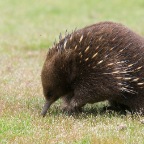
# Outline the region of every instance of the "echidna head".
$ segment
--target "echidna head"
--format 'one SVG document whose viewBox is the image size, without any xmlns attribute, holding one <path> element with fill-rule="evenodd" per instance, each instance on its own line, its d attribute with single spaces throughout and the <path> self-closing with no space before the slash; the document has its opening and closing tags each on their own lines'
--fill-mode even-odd
<svg viewBox="0 0 144 144">
<path fill-rule="evenodd" d="M 41 75 L 42 84 L 43 88 L 43 92 L 46 99 L 46 103 L 43 109 L 42 114 L 44 117 L 51 104 L 53 103 L 57 100 L 62 96 L 66 94 L 66 90 L 65 85 L 66 85 L 64 80 L 61 76 L 60 71 L 56 63 L 55 58 L 54 59 L 48 60 L 45 61 Z"/>
</svg>

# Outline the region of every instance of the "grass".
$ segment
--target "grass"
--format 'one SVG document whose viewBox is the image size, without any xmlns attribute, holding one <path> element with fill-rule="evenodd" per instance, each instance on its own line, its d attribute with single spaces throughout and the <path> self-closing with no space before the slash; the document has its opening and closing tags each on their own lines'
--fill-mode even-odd
<svg viewBox="0 0 144 144">
<path fill-rule="evenodd" d="M 109 20 L 123 23 L 138 33 L 144 35 L 144 0 L 110 0 L 112 1 L 106 0 L 105 1 L 99 0 L 73 0 L 72 2 L 64 0 L 30 0 L 32 1 L 26 0 L 22 1 L 16 0 L 6 0 L 0 2 L 0 84 L 0 143 L 4 144 L 19 143 L 34 143 L 41 144 L 45 143 L 56 144 L 115 144 L 144 144 L 144 125 L 140 122 L 144 117 L 127 115 L 125 116 L 114 113 L 111 114 L 107 113 L 101 114 L 100 111 L 102 107 L 105 103 L 101 103 L 93 105 L 89 105 L 85 107 L 84 111 L 81 115 L 72 117 L 63 114 L 59 108 L 60 106 L 60 101 L 54 104 L 46 117 L 44 119 L 39 115 L 44 102 L 40 78 L 40 73 L 48 49 L 56 38 L 57 39 L 60 32 L 64 33 L 67 28 L 70 31 L 76 28 L 80 28 L 87 25 L 101 21 Z"/>
</svg>

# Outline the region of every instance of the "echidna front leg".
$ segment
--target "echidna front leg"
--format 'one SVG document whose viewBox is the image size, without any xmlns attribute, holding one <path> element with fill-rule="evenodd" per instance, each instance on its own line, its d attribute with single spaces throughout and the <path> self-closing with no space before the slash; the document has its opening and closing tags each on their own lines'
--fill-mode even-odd
<svg viewBox="0 0 144 144">
<path fill-rule="evenodd" d="M 82 112 L 82 108 L 84 105 L 85 104 L 80 104 L 82 103 L 76 101 L 75 97 L 72 97 L 72 95 L 68 95 L 64 97 L 63 100 L 64 104 L 62 109 L 64 113 L 65 112 L 69 114 L 75 113 L 79 113 Z"/>
<path fill-rule="evenodd" d="M 64 106 L 66 107 L 62 107 L 64 108 L 62 109 L 64 113 L 66 113 L 70 115 L 74 113 L 78 113 L 82 112 L 82 107 L 76 107 L 68 106 Z"/>
</svg>

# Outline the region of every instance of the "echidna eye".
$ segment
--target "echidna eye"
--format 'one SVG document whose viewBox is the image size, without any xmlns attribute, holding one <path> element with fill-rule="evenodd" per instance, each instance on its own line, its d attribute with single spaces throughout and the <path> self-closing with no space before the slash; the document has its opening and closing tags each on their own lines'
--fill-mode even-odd
<svg viewBox="0 0 144 144">
<path fill-rule="evenodd" d="M 52 95 L 52 91 L 48 91 L 48 94 L 47 92 L 48 97 L 52 97 L 53 93 Z"/>
</svg>

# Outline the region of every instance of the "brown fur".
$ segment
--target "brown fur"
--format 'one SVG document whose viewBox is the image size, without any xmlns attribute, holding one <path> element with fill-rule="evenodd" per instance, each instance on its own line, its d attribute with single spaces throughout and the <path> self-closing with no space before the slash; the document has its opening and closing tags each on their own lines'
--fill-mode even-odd
<svg viewBox="0 0 144 144">
<path fill-rule="evenodd" d="M 57 99 L 62 98 L 65 104 L 65 111 L 71 112 L 82 109 L 80 108 L 88 103 L 92 104 L 98 102 L 107 100 L 114 105 L 125 106 L 129 108 L 135 112 L 140 112 L 144 113 L 144 38 L 136 34 L 126 27 L 120 24 L 111 22 L 102 22 L 84 28 L 73 32 L 62 39 L 60 35 L 60 41 L 51 48 L 48 53 L 43 68 L 41 77 L 44 95 L 46 99 L 46 103 L 43 109 L 42 114 L 44 116 L 51 104 L 57 100 Z"/>
</svg>

